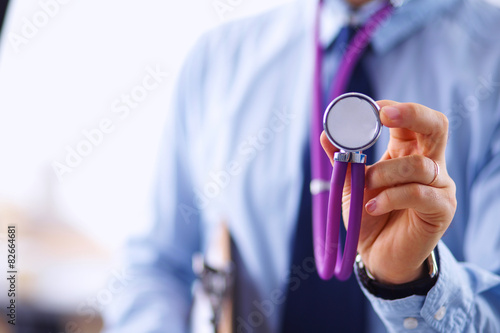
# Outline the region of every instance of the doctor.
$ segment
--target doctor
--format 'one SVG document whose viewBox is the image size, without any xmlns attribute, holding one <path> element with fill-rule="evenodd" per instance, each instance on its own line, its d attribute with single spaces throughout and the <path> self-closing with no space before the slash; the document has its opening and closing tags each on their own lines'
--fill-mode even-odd
<svg viewBox="0 0 500 333">
<path fill-rule="evenodd" d="M 204 249 L 211 233 L 222 220 L 226 222 L 234 240 L 238 280 L 236 282 L 234 332 L 500 332 L 500 45 L 495 31 L 500 31 L 500 9 L 485 0 L 405 0 L 376 31 L 353 76 L 358 77 L 356 90 L 370 90 L 371 97 L 385 100 L 378 102 L 382 124 L 386 126 L 372 152 L 375 163 L 366 168 L 365 201 L 358 249 L 361 260 L 355 265 L 355 276 L 348 282 L 320 282 L 312 262 L 309 160 L 314 64 L 314 26 L 316 21 L 317 1 L 299 0 L 252 19 L 232 22 L 202 37 L 189 57 L 180 78 L 170 119 L 166 129 L 157 184 L 156 221 L 149 235 L 131 242 L 126 254 L 137 281 L 110 307 L 105 320 L 109 332 L 187 332 L 192 283 L 195 278 L 191 270 L 191 255 Z M 345 25 L 361 26 L 386 3 L 382 0 L 326 0 L 320 14 L 319 40 L 325 55 L 322 61 L 321 82 L 324 108 L 329 102 L 328 93 L 346 45 L 341 40 Z M 323 133 L 321 143 L 330 160 L 336 150 Z M 349 186 L 344 191 L 344 207 L 349 205 Z M 359 88 L 360 80 L 370 87 Z"/>
</svg>

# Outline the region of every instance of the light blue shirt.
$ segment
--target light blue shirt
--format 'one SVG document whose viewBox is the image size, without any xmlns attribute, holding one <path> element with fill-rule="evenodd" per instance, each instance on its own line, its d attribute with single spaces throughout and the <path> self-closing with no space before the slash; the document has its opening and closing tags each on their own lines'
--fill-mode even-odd
<svg viewBox="0 0 500 333">
<path fill-rule="evenodd" d="M 186 332 L 191 302 L 191 286 L 194 279 L 191 264 L 192 253 L 205 250 L 208 239 L 222 220 L 227 223 L 239 253 L 237 265 L 241 266 L 235 308 L 237 325 L 253 325 L 255 332 L 279 332 L 287 279 L 295 274 L 289 271 L 292 238 L 300 205 L 303 153 L 309 137 L 313 70 L 313 31 L 316 1 L 301 0 L 253 18 L 227 24 L 203 37 L 191 53 L 181 74 L 172 111 L 166 127 L 157 186 L 155 225 L 148 236 L 132 242 L 128 249 L 129 264 L 135 275 L 134 281 L 107 312 L 107 324 L 112 332 Z M 500 9 L 482 0 L 409 0 L 375 34 L 367 61 L 375 90 L 375 98 L 418 103 L 443 112 L 450 119 L 450 134 L 446 153 L 448 172 L 456 183 L 458 206 L 453 222 L 438 246 L 440 257 L 438 282 L 426 296 L 415 296 L 391 301 L 378 298 L 364 290 L 374 310 L 367 318 L 370 332 L 401 332 L 413 327 L 413 332 L 500 332 L 500 143 Z M 321 38 L 324 47 L 333 42 L 340 28 L 350 18 L 348 8 L 341 1 L 327 1 L 322 17 Z M 334 77 L 339 54 L 326 58 L 325 77 Z M 388 134 L 385 130 L 375 147 L 379 158 L 388 144 Z M 351 20 L 362 20 L 380 4 L 375 2 L 365 7 Z M 258 308 L 263 303 L 272 305 L 265 312 Z M 263 322 L 252 319 L 260 311 Z"/>
</svg>

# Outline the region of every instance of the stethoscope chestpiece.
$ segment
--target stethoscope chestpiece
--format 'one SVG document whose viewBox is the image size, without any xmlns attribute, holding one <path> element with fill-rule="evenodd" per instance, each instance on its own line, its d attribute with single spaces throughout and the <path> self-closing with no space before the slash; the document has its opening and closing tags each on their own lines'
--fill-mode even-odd
<svg viewBox="0 0 500 333">
<path fill-rule="evenodd" d="M 359 93 L 346 93 L 333 100 L 325 112 L 323 122 L 325 132 L 330 141 L 342 151 L 335 154 L 329 194 L 327 219 L 320 227 L 325 231 L 323 247 L 330 250 L 316 253 L 318 272 L 321 278 L 326 280 L 334 276 L 343 281 L 348 279 L 352 272 L 352 268 L 356 257 L 362 218 L 365 177 L 365 168 L 366 156 L 360 152 L 366 150 L 374 144 L 380 135 L 382 127 L 379 115 L 379 106 L 369 97 Z M 351 165 L 350 202 L 347 232 L 343 255 L 339 241 L 339 230 L 341 222 L 343 189 L 349 163 Z"/>
<path fill-rule="evenodd" d="M 333 145 L 342 151 L 351 153 L 360 152 L 369 148 L 376 142 L 380 135 L 382 127 L 379 114 L 380 108 L 372 98 L 360 93 L 346 93 L 334 99 L 326 109 L 323 120 L 323 124 L 326 135 Z"/>
</svg>

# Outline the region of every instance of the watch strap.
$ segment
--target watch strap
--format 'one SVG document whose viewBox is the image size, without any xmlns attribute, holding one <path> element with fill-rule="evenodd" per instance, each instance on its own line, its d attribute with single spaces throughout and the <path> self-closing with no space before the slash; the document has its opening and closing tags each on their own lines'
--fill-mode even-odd
<svg viewBox="0 0 500 333">
<path fill-rule="evenodd" d="M 436 248 L 424 263 L 430 273 L 424 277 L 417 280 L 402 284 L 392 285 L 382 283 L 374 279 L 370 272 L 366 268 L 359 255 L 356 260 L 356 264 L 359 278 L 362 284 L 369 292 L 378 297 L 389 300 L 393 300 L 408 297 L 414 295 L 421 295 L 425 296 L 430 291 L 437 281 L 438 277 L 438 252 Z"/>
</svg>

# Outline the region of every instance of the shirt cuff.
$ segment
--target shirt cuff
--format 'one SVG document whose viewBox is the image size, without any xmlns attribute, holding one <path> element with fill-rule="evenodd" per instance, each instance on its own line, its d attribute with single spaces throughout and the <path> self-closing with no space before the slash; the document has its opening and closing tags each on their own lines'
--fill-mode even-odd
<svg viewBox="0 0 500 333">
<path fill-rule="evenodd" d="M 371 303 L 374 309 L 389 331 L 403 331 L 410 328 L 414 332 L 428 332 L 432 330 L 440 332 L 455 332 L 462 331 L 467 321 L 467 313 L 469 313 L 473 303 L 473 291 L 468 287 L 471 283 L 467 274 L 458 263 L 444 243 L 440 240 L 438 247 L 440 257 L 439 264 L 439 276 L 436 283 L 426 296 L 415 295 L 400 299 L 392 300 L 387 300 L 377 297 L 369 292 L 360 282 L 357 270 L 356 274 L 362 290 Z"/>
</svg>

